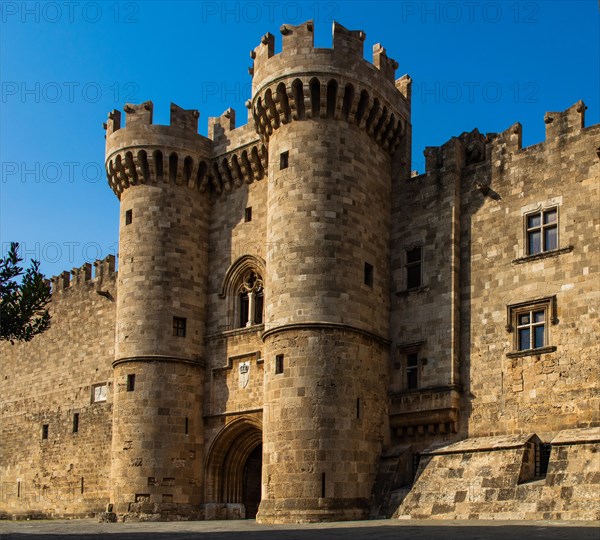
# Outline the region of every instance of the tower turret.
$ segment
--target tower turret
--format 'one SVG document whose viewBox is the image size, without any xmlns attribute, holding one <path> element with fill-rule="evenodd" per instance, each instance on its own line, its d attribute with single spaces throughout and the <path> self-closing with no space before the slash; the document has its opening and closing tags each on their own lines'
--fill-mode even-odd
<svg viewBox="0 0 600 540">
<path fill-rule="evenodd" d="M 111 499 L 116 513 L 149 513 L 165 515 L 194 515 L 202 501 L 202 461 L 203 457 L 202 390 L 207 267 L 206 254 L 209 208 L 206 173 L 212 142 L 197 134 L 198 112 L 171 105 L 171 124 L 167 126 L 152 124 L 153 103 L 146 102 L 140 105 L 125 105 L 126 127 L 120 128 L 120 111 L 113 111 L 106 126 L 106 166 L 109 184 L 120 200 L 120 221 L 116 348 L 114 366 L 114 392 Z"/>
<path fill-rule="evenodd" d="M 363 59 L 364 32 L 350 31 L 334 22 L 332 50 L 314 48 L 312 21 L 297 26 L 282 25 L 283 51 L 274 56 L 274 37 L 268 33 L 254 51 L 252 112 L 258 134 L 269 146 L 270 165 L 268 180 L 267 241 L 271 248 L 267 268 L 266 296 L 263 461 L 263 492 L 258 519 L 267 522 L 354 519 L 365 518 L 383 438 L 386 409 L 386 375 L 389 358 L 389 317 L 391 192 L 393 176 L 410 167 L 407 141 L 410 135 L 410 78 L 393 79 L 397 63 L 388 57 L 381 45 L 374 46 L 373 65 Z"/>
</svg>

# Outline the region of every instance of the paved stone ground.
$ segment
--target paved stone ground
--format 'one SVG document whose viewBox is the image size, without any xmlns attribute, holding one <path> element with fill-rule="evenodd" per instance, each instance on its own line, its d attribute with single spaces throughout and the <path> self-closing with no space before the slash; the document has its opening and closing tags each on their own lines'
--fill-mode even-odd
<svg viewBox="0 0 600 540">
<path fill-rule="evenodd" d="M 74 520 L 0 522 L 0 540 L 39 540 L 43 539 L 58 540 L 106 540 L 142 540 L 148 538 L 159 540 L 189 540 L 193 539 L 230 540 L 402 540 L 503 540 L 525 539 L 530 540 L 600 540 L 600 522 L 563 522 L 471 521 L 467 522 L 386 520 L 334 523 L 290 525 L 261 525 L 252 520 L 238 521 L 222 521 L 101 524 L 92 519 Z"/>
</svg>

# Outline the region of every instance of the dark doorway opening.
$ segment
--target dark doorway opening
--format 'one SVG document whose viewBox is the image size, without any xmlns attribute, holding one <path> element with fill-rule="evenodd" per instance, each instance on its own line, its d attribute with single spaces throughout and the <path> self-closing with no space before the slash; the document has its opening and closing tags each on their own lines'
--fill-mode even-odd
<svg viewBox="0 0 600 540">
<path fill-rule="evenodd" d="M 262 453 L 262 443 L 254 449 L 248 457 L 244 466 L 243 479 L 243 503 L 246 509 L 246 518 L 251 519 L 255 519 L 257 514 L 261 498 L 261 493 Z"/>
</svg>

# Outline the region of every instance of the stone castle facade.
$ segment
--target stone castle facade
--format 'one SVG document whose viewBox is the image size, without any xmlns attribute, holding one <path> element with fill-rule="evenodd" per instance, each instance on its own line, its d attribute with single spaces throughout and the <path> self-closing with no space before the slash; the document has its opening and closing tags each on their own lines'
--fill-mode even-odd
<svg viewBox="0 0 600 540">
<path fill-rule="evenodd" d="M 372 63 L 363 60 L 364 33 L 334 24 L 332 49 L 314 48 L 312 23 L 282 27 L 282 52 L 274 54 L 274 36 L 266 34 L 254 51 L 248 124 L 236 128 L 233 109 L 209 121 L 209 138 L 197 134 L 199 113 L 172 105 L 170 126 L 152 124 L 152 102 L 125 106 L 126 122 L 113 110 L 106 125 L 106 165 L 109 185 L 120 200 L 119 268 L 112 256 L 52 278 L 52 328 L 29 343 L 2 344 L 0 370 L 0 515 L 80 516 L 103 512 L 124 519 L 202 519 L 255 517 L 264 522 L 360 519 L 372 516 L 463 518 L 600 519 L 599 311 L 599 181 L 600 125 L 584 127 L 584 103 L 546 115 L 546 141 L 523 149 L 519 123 L 498 134 L 465 133 L 425 152 L 426 172 L 411 175 L 411 79 L 394 77 L 397 64 L 376 44 Z"/>
</svg>

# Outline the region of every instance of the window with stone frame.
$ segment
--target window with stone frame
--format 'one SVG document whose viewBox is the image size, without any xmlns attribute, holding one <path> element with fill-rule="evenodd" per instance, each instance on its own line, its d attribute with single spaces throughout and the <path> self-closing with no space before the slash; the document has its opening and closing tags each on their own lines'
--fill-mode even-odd
<svg viewBox="0 0 600 540">
<path fill-rule="evenodd" d="M 252 270 L 250 270 L 245 273 L 238 291 L 238 322 L 240 328 L 249 327 L 263 323 L 264 296 L 263 281 L 261 276 Z"/>
<path fill-rule="evenodd" d="M 555 351 L 556 347 L 552 346 L 550 340 L 550 326 L 557 323 L 556 314 L 556 297 L 552 296 L 532 301 L 509 305 L 507 309 L 507 330 L 513 334 L 512 352 L 507 356 L 520 356 L 530 354 L 537 354 Z"/>
<path fill-rule="evenodd" d="M 227 301 L 227 317 L 226 324 L 219 325 L 224 331 L 229 331 L 258 326 L 263 324 L 264 300 L 264 283 L 265 261 L 254 255 L 245 254 L 236 259 L 227 270 L 223 278 L 219 297 Z"/>
<path fill-rule="evenodd" d="M 534 255 L 558 249 L 558 207 L 554 206 L 549 208 L 529 213 L 524 216 L 525 220 L 525 243 L 527 255 Z"/>
<path fill-rule="evenodd" d="M 421 365 L 423 362 L 420 349 L 423 342 L 421 341 L 398 347 L 397 354 L 396 368 L 400 370 L 401 390 L 415 390 L 421 387 Z"/>
<path fill-rule="evenodd" d="M 406 270 L 406 290 L 415 289 L 421 287 L 423 283 L 422 273 L 423 251 L 421 246 L 413 246 L 406 250 L 405 254 L 406 260 L 405 266 Z"/>
<path fill-rule="evenodd" d="M 182 317 L 177 317 L 173 316 L 173 336 L 178 337 L 186 337 L 187 327 L 187 319 Z"/>
</svg>

